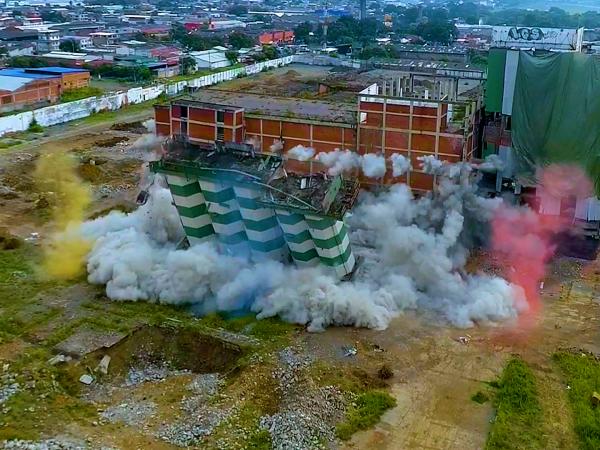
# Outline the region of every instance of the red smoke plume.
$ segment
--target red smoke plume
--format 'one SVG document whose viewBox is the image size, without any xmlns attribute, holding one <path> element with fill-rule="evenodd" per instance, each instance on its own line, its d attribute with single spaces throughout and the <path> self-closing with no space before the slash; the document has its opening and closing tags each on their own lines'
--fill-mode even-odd
<svg viewBox="0 0 600 450">
<path fill-rule="evenodd" d="M 501 256 L 504 263 L 505 278 L 510 282 L 523 288 L 526 304 L 520 300 L 515 305 L 518 310 L 524 312 L 520 322 L 533 320 L 541 307 L 539 291 L 541 282 L 546 275 L 546 264 L 553 254 L 555 249 L 553 238 L 557 233 L 566 229 L 571 223 L 572 213 L 564 217 L 560 215 L 560 203 L 558 203 L 558 215 L 544 215 L 526 207 L 518 208 L 503 206 L 496 211 L 492 223 L 492 249 Z M 557 199 L 570 197 L 582 198 L 590 195 L 592 186 L 585 174 L 577 167 L 553 165 L 546 168 L 536 176 L 540 182 L 538 193 L 542 192 Z M 521 298 L 518 294 L 514 298 Z"/>
</svg>

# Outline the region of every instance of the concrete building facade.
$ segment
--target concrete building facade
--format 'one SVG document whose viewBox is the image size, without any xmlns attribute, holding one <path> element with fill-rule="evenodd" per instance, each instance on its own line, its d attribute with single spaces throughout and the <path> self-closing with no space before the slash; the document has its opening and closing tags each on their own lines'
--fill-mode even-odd
<svg viewBox="0 0 600 450">
<path fill-rule="evenodd" d="M 437 77 L 428 89 L 416 86 L 414 77 L 407 75 L 369 85 L 359 93 L 356 104 L 340 103 L 213 90 L 199 91 L 193 98 L 174 100 L 169 105 L 155 105 L 157 133 L 167 136 L 185 136 L 191 143 L 212 144 L 216 142 L 252 142 L 259 151 L 285 154 L 298 145 L 314 148 L 315 153 L 332 151 L 336 149 L 349 149 L 362 154 L 373 153 L 385 156 L 388 166 L 387 174 L 381 180 L 361 178 L 363 185 L 405 182 L 415 190 L 426 191 L 433 189 L 434 178 L 420 170 L 419 156 L 433 155 L 439 159 L 454 162 L 471 159 L 477 152 L 479 144 L 479 125 L 482 96 L 478 95 L 468 100 L 459 98 L 456 80 L 451 77 Z M 401 154 L 411 161 L 413 169 L 407 174 L 398 178 L 393 178 L 390 157 L 394 154 Z"/>
</svg>

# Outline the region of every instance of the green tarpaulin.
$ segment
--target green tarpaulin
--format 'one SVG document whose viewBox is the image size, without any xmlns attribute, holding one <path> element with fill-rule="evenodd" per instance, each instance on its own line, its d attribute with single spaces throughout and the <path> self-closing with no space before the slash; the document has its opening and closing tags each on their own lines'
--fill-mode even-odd
<svg viewBox="0 0 600 450">
<path fill-rule="evenodd" d="M 523 169 L 532 173 L 536 166 L 544 166 L 551 163 L 571 163 L 578 164 L 586 170 L 596 187 L 596 191 L 600 193 L 600 58 L 578 53 L 555 53 L 542 56 L 534 56 L 525 52 L 520 52 L 513 107 L 512 122 L 512 137 L 513 147 Z"/>
</svg>

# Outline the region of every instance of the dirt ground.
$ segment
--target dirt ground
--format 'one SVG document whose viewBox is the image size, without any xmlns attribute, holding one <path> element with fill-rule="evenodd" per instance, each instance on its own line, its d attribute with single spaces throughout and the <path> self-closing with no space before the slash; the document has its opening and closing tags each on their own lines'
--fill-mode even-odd
<svg viewBox="0 0 600 450">
<path fill-rule="evenodd" d="M 476 392 L 489 390 L 487 382 L 497 379 L 508 357 L 516 353 L 532 366 L 539 383 L 540 397 L 545 414 L 544 430 L 549 449 L 576 449 L 577 444 L 566 396 L 566 388 L 550 357 L 558 348 L 579 348 L 600 354 L 600 264 L 562 258 L 552 263 L 542 293 L 543 307 L 539 316 L 530 321 L 496 326 L 485 325 L 467 330 L 456 329 L 420 313 L 407 313 L 393 321 L 389 328 L 382 331 L 348 328 L 332 328 L 322 333 L 309 333 L 295 327 L 284 341 L 266 340 L 261 344 L 266 360 L 254 360 L 229 382 L 226 393 L 214 400 L 216 406 L 231 413 L 206 448 L 244 448 L 241 442 L 254 438 L 253 429 L 245 420 L 250 416 L 248 398 L 264 412 L 271 411 L 274 393 L 269 358 L 285 347 L 293 348 L 347 374 L 361 369 L 371 376 L 385 363 L 395 372 L 389 383 L 389 391 L 398 405 L 384 414 L 379 424 L 372 429 L 356 433 L 350 441 L 341 445 L 347 449 L 441 449 L 483 449 L 494 415 L 490 402 L 479 404 L 470 399 Z M 43 236 L 48 226 L 48 200 L 36 189 L 32 175 L 39 152 L 68 148 L 80 161 L 80 176 L 93 185 L 94 201 L 90 216 L 114 207 L 133 208 L 144 153 L 135 146 L 141 134 L 133 131 L 111 129 L 113 122 L 95 124 L 57 127 L 36 141 L 0 151 L 0 185 L 6 188 L 0 197 L 0 225 L 21 238 L 31 238 L 33 232 Z M 127 388 L 114 383 L 83 390 L 82 398 L 98 402 L 75 418 L 63 417 L 55 424 L 34 412 L 21 419 L 43 430 L 42 437 L 65 436 L 82 438 L 93 448 L 108 446 L 119 448 L 174 448 L 172 444 L 158 437 L 172 421 L 179 420 L 179 404 L 191 395 L 186 389 L 193 376 L 185 371 L 158 382 Z M 154 305 L 121 304 L 108 301 L 100 288 L 80 280 L 72 286 L 52 286 L 18 308 L 8 303 L 0 307 L 0 314 L 11 314 L 27 325 L 27 332 L 0 342 L 0 362 L 10 365 L 33 349 L 52 349 L 72 336 L 86 335 L 86 324 L 126 335 L 155 320 L 175 326 L 186 319 L 183 312 Z M 140 422 L 125 423 L 99 420 L 98 416 L 123 404 L 138 405 Z M 90 349 L 73 355 L 95 365 L 104 352 L 97 353 L 98 343 L 88 335 Z M 149 114 L 145 112 L 121 118 L 121 122 L 135 122 L 147 118 Z M 244 79 L 224 83 L 244 91 Z M 348 345 L 357 348 L 356 356 L 347 356 L 343 351 Z M 150 416 L 145 417 L 144 401 L 155 405 Z M 86 368 L 80 363 L 75 370 L 78 377 Z M 0 410 L 0 434 L 5 424 Z M 296 70 L 291 66 L 280 71 Z M 270 71 L 267 78 L 278 74 Z"/>
</svg>

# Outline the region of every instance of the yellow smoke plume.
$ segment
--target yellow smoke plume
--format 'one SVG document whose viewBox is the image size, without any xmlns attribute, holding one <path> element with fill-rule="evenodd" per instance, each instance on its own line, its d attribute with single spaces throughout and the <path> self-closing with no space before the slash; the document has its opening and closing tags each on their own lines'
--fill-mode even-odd
<svg viewBox="0 0 600 450">
<path fill-rule="evenodd" d="M 91 247 L 91 243 L 80 235 L 79 226 L 85 218 L 85 212 L 91 200 L 91 193 L 88 185 L 81 180 L 77 173 L 77 162 L 64 151 L 57 150 L 46 152 L 39 157 L 36 167 L 35 176 L 38 186 L 41 190 L 52 196 L 52 222 L 54 227 L 51 234 L 44 244 L 44 258 L 41 269 L 51 278 L 64 280 L 74 278 L 82 274 L 85 262 L 85 258 Z"/>
</svg>

